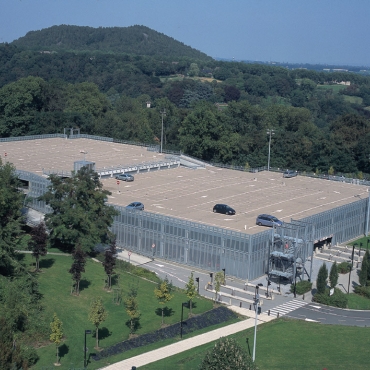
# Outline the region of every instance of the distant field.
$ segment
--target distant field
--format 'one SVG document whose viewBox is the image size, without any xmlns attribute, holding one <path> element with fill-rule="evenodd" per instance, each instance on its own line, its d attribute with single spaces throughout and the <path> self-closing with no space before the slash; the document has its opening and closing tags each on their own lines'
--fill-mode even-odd
<svg viewBox="0 0 370 370">
<path fill-rule="evenodd" d="M 163 83 L 171 81 L 181 81 L 185 78 L 202 81 L 203 82 L 211 82 L 215 80 L 216 81 L 219 83 L 223 81 L 219 80 L 217 80 L 213 78 L 209 77 L 190 77 L 183 75 L 175 75 L 173 76 L 167 76 L 159 77 L 161 81 Z"/>
<path fill-rule="evenodd" d="M 353 96 L 343 95 L 345 101 L 347 101 L 353 104 L 363 105 L 362 104 L 363 102 L 363 98 L 355 96 Z"/>
<path fill-rule="evenodd" d="M 317 88 L 327 90 L 331 90 L 335 93 L 337 93 L 342 90 L 346 88 L 348 86 L 343 85 L 339 85 L 335 84 L 337 85 L 317 85 Z"/>
</svg>

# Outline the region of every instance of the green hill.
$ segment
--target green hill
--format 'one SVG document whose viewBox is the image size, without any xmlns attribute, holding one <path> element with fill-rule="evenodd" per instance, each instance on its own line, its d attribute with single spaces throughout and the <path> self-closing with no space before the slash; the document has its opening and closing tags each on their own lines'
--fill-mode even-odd
<svg viewBox="0 0 370 370">
<path fill-rule="evenodd" d="M 60 25 L 36 31 L 30 31 L 24 36 L 11 43 L 21 48 L 42 51 L 40 50 L 57 51 L 61 50 L 76 51 L 96 51 L 116 53 L 155 56 L 178 57 L 185 57 L 202 60 L 212 60 L 212 58 L 201 52 L 174 39 L 156 31 L 144 26 L 138 25 L 127 27 L 101 27 L 97 28 L 78 26 L 64 25 Z"/>
</svg>

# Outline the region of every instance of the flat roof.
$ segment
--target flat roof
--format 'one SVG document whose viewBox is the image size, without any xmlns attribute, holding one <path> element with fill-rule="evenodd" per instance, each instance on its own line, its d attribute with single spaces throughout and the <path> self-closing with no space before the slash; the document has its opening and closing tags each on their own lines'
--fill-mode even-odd
<svg viewBox="0 0 370 370">
<path fill-rule="evenodd" d="M 131 182 L 120 181 L 119 186 L 114 178 L 102 178 L 103 187 L 113 193 L 109 198 L 109 203 L 124 206 L 136 200 L 144 203 L 146 211 L 229 229 L 250 234 L 266 231 L 266 227 L 257 226 L 255 222 L 258 215 L 264 213 L 273 215 L 283 221 L 288 222 L 292 219 L 300 219 L 369 197 L 367 186 L 300 176 L 285 179 L 281 173 L 263 171 L 256 173 L 244 172 L 209 166 L 203 169 L 191 169 L 183 167 L 145 172 L 134 174 L 135 180 Z M 3 159 L 14 164 L 17 169 L 26 170 L 42 176 L 42 169 L 51 170 L 73 170 L 74 161 L 85 159 L 96 163 L 96 168 L 110 167 L 137 164 L 143 162 L 164 160 L 164 155 L 149 151 L 144 147 L 87 139 L 68 139 L 54 138 L 47 139 L 7 142 L 0 142 L 0 153 Z M 227 204 L 236 210 L 236 215 L 213 214 L 212 209 L 217 202 Z"/>
</svg>

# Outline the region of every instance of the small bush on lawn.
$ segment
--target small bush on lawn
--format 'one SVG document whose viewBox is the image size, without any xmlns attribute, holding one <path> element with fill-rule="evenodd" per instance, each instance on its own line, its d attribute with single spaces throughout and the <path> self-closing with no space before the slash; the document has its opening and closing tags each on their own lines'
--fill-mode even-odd
<svg viewBox="0 0 370 370">
<path fill-rule="evenodd" d="M 355 292 L 355 293 L 370 299 L 370 286 L 362 287 L 364 286 L 356 286 L 354 290 Z"/>
<path fill-rule="evenodd" d="M 348 300 L 346 294 L 345 294 L 338 288 L 334 288 L 334 293 L 331 297 L 329 294 L 329 289 L 326 289 L 325 293 L 322 294 L 318 293 L 314 295 L 313 300 L 315 302 L 323 304 L 330 306 L 342 308 L 346 308 L 348 303 Z"/>
<path fill-rule="evenodd" d="M 180 323 L 175 324 L 158 330 L 157 331 L 141 335 L 137 337 L 118 343 L 103 350 L 94 356 L 93 359 L 96 360 L 121 353 L 126 351 L 163 340 L 169 338 L 173 338 L 179 336 L 180 330 Z M 206 327 L 224 322 L 237 317 L 236 313 L 223 306 L 211 310 L 202 314 L 183 321 L 183 335 Z"/>
<path fill-rule="evenodd" d="M 341 262 L 341 263 L 337 265 L 338 272 L 342 274 L 344 274 L 348 272 L 351 266 L 351 263 L 345 262 Z"/>
<path fill-rule="evenodd" d="M 308 281 L 300 281 L 296 283 L 296 294 L 301 295 L 302 295 L 308 292 L 312 289 L 312 283 Z M 293 294 L 294 292 L 294 284 L 291 284 L 290 290 Z"/>
</svg>

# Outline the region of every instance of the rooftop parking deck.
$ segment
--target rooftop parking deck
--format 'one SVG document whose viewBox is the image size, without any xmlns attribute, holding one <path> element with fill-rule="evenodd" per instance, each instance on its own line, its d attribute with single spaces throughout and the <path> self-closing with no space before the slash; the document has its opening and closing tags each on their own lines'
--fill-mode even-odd
<svg viewBox="0 0 370 370">
<path fill-rule="evenodd" d="M 368 197 L 367 187 L 358 185 L 301 176 L 284 179 L 282 173 L 264 171 L 256 173 L 243 172 L 207 166 L 203 169 L 192 169 L 181 167 L 172 169 L 133 173 L 135 181 L 126 183 L 122 181 L 118 184 L 114 178 L 102 178 L 103 187 L 112 192 L 109 203 L 124 206 L 134 201 L 143 202 L 147 211 L 253 234 L 265 230 L 266 228 L 255 225 L 256 215 L 263 213 L 271 214 L 286 222 L 292 219 L 299 219 Z M 96 168 L 106 168 L 122 165 L 131 165 L 140 163 L 164 160 L 164 155 L 149 151 L 144 147 L 127 145 L 87 139 L 70 139 L 55 138 L 25 141 L 0 142 L 0 152 L 2 159 L 13 163 L 17 169 L 29 171 L 42 176 L 43 169 L 72 171 L 74 162 L 85 159 L 96 163 Z M 212 208 L 217 203 L 225 203 L 236 210 L 236 215 L 230 216 L 212 213 Z"/>
</svg>

